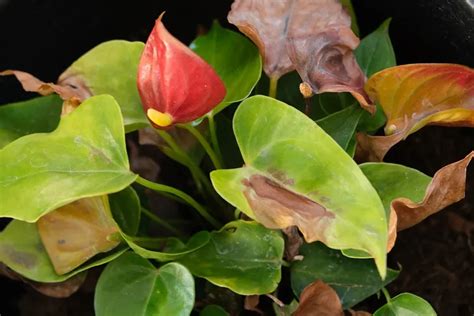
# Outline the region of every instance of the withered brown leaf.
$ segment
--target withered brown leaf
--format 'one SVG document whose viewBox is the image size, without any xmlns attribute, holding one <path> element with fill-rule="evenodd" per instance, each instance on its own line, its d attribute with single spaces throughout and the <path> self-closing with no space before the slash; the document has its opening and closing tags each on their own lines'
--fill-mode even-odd
<svg viewBox="0 0 474 316">
<path fill-rule="evenodd" d="M 355 59 L 353 51 L 359 44 L 359 40 L 350 27 L 352 19 L 338 0 L 286 0 L 282 1 L 264 0 L 235 0 L 228 17 L 229 22 L 235 25 L 257 45 L 264 60 L 264 69 L 269 77 L 277 79 L 284 74 L 296 69 L 303 81 L 309 85 L 315 93 L 332 92 L 350 92 L 368 112 L 374 113 L 375 109 L 364 90 L 366 78 Z"/>
<path fill-rule="evenodd" d="M 339 298 L 335 290 L 321 280 L 317 280 L 306 287 L 300 295 L 300 303 L 297 309 L 293 314 L 293 316 L 311 316 L 315 315 L 324 316 L 343 316 L 343 311 L 342 306 Z"/>
<path fill-rule="evenodd" d="M 400 198 L 393 201 L 391 205 L 396 212 L 398 217 L 397 230 L 400 231 L 411 227 L 419 223 L 431 215 L 464 198 L 465 194 L 466 172 L 467 166 L 474 157 L 474 151 L 467 155 L 464 159 L 450 164 L 437 171 L 427 189 L 423 201 L 416 203 L 406 198 Z"/>
</svg>

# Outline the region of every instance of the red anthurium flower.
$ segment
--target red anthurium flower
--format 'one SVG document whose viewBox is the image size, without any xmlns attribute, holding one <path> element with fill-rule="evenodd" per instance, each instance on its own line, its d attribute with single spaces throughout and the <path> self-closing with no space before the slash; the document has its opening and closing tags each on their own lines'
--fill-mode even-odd
<svg viewBox="0 0 474 316">
<path fill-rule="evenodd" d="M 206 114 L 222 101 L 226 93 L 224 84 L 212 67 L 186 46 L 171 35 L 164 26 L 159 16 L 147 42 L 139 64 L 137 81 L 139 93 L 148 118 L 156 128 L 165 128 L 177 123 L 185 123 L 190 122 Z"/>
</svg>

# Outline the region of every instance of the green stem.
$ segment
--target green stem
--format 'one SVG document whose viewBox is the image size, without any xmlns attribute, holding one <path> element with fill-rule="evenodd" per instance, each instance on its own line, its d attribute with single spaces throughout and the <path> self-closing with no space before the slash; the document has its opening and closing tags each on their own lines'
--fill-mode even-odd
<svg viewBox="0 0 474 316">
<path fill-rule="evenodd" d="M 210 134 L 211 138 L 211 142 L 216 154 L 218 158 L 222 163 L 222 166 L 224 163 L 223 158 L 218 139 L 217 134 L 217 130 L 214 118 L 214 116 L 211 112 L 208 116 Z"/>
<path fill-rule="evenodd" d="M 209 143 L 204 137 L 199 130 L 189 124 L 181 124 L 183 125 L 179 125 L 179 127 L 183 128 L 190 132 L 198 141 L 204 149 L 211 160 L 216 170 L 217 169 L 222 169 L 222 165 L 217 155 L 210 145 Z"/>
<path fill-rule="evenodd" d="M 150 211 L 145 208 L 141 207 L 141 212 L 156 223 L 174 234 L 178 236 L 183 236 L 183 233 L 181 232 L 177 229 Z"/>
<path fill-rule="evenodd" d="M 387 302 L 388 303 L 390 303 L 391 299 L 391 298 L 387 290 L 385 289 L 387 288 L 382 288 L 382 292 L 384 295 Z"/>
<path fill-rule="evenodd" d="M 180 198 L 195 209 L 200 215 L 216 228 L 220 228 L 222 225 L 213 217 L 209 213 L 206 209 L 190 196 L 184 192 L 178 189 L 166 185 L 155 183 L 138 176 L 136 180 L 137 183 L 152 190 L 159 192 L 163 192 L 167 193 L 172 194 Z"/>
<path fill-rule="evenodd" d="M 276 99 L 277 95 L 277 92 L 278 78 L 272 77 L 270 78 L 269 95 L 269 96 Z"/>
</svg>

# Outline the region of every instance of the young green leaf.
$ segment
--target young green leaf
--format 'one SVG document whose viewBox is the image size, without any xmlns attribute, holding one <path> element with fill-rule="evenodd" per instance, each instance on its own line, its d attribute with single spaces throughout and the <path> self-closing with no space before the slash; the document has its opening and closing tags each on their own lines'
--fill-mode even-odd
<svg viewBox="0 0 474 316">
<path fill-rule="evenodd" d="M 0 149 L 9 143 L 22 136 L 34 133 L 47 132 L 53 131 L 57 126 L 59 122 L 62 105 L 62 100 L 56 95 L 39 97 L 29 100 L 0 106 Z"/>
<path fill-rule="evenodd" d="M 224 28 L 216 21 L 208 33 L 199 37 L 191 43 L 190 48 L 211 65 L 224 82 L 226 89 L 226 95 L 223 101 L 215 108 L 211 111 L 214 115 L 221 111 L 229 104 L 240 101 L 247 97 L 251 92 L 260 78 L 262 67 L 261 59 L 258 50 L 250 41 L 240 34 Z"/>
<path fill-rule="evenodd" d="M 70 278 L 93 267 L 104 264 L 115 259 L 125 252 L 127 248 L 121 247 L 103 256 L 97 256 L 85 264 L 70 272 L 59 276 L 55 271 L 48 255 L 41 241 L 36 225 L 16 220 L 12 220 L 8 225 L 0 234 L 0 262 L 4 264 L 14 271 L 27 278 L 34 281 L 50 283 L 61 282 Z"/>
<path fill-rule="evenodd" d="M 402 293 L 393 298 L 386 304 L 377 310 L 372 316 L 407 316 L 412 315 L 435 316 L 437 315 L 435 311 L 427 301 L 422 298 L 410 293 Z"/>
<path fill-rule="evenodd" d="M 110 207 L 113 217 L 119 226 L 121 231 L 128 235 L 134 236 L 137 232 L 139 227 L 140 221 L 141 209 L 139 197 L 133 188 L 130 186 L 123 190 L 113 194 L 109 195 L 109 199 Z"/>
<path fill-rule="evenodd" d="M 353 105 L 330 115 L 320 120 L 316 121 L 317 124 L 339 144 L 341 148 L 348 152 L 350 141 L 354 137 L 357 125 L 364 111 L 357 105 Z"/>
<path fill-rule="evenodd" d="M 184 265 L 195 275 L 206 279 L 215 285 L 226 287 L 239 294 L 243 295 L 266 294 L 275 290 L 281 278 L 281 268 L 284 245 L 283 238 L 279 232 L 267 229 L 255 222 L 235 221 L 227 224 L 220 231 L 211 233 L 211 241 L 203 247 L 177 260 Z"/>
<path fill-rule="evenodd" d="M 256 96 L 244 101 L 239 107 L 234 117 L 234 131 L 246 165 L 242 169 L 220 170 L 211 172 L 211 179 L 215 188 L 222 197 L 249 216 L 269 228 L 285 228 L 291 226 L 298 226 L 308 242 L 320 240 L 332 248 L 341 249 L 357 249 L 370 253 L 375 259 L 381 275 L 385 276 L 385 269 L 387 238 L 387 221 L 383 206 L 375 190 L 356 164 L 337 143 L 309 118 L 297 110 L 272 98 Z"/>
<path fill-rule="evenodd" d="M 130 42 L 122 40 L 112 40 L 100 44 L 93 48 L 78 59 L 67 69 L 62 73 L 58 80 L 59 85 L 72 87 L 78 90 L 85 90 L 87 94 L 91 95 L 110 94 L 116 99 L 122 112 L 126 132 L 130 132 L 139 128 L 145 127 L 149 125 L 148 121 L 145 116 L 138 93 L 136 80 L 138 65 L 145 44 L 141 42 Z"/>
<path fill-rule="evenodd" d="M 186 316 L 191 313 L 194 303 L 194 281 L 192 276 L 186 268 L 176 263 L 169 263 L 157 269 L 147 260 L 142 258 L 136 254 L 128 252 L 107 266 L 100 277 L 96 288 L 94 305 L 96 316 L 146 316 L 167 315 Z"/>
<path fill-rule="evenodd" d="M 376 293 L 382 288 L 397 278 L 399 271 L 388 269 L 386 278 L 382 280 L 377 272 L 377 269 L 372 260 L 356 259 L 351 259 L 344 256 L 338 251 L 329 248 L 318 242 L 305 245 L 300 248 L 300 254 L 305 258 L 301 261 L 294 261 L 291 267 L 291 282 L 293 290 L 298 297 L 306 286 L 319 279 L 323 281 L 335 289 L 338 294 L 342 304 L 345 309 L 350 308 L 370 296 Z"/>
<path fill-rule="evenodd" d="M 122 190 L 134 181 L 136 177 L 130 170 L 125 145 L 123 125 L 119 107 L 111 96 L 97 96 L 87 100 L 72 113 L 62 118 L 58 128 L 49 134 L 36 134 L 28 135 L 16 140 L 0 150 L 0 190 L 2 194 L 2 203 L 0 203 L 0 217 L 9 217 L 29 222 L 35 222 L 43 215 L 57 208 L 81 198 L 108 194 Z"/>
</svg>

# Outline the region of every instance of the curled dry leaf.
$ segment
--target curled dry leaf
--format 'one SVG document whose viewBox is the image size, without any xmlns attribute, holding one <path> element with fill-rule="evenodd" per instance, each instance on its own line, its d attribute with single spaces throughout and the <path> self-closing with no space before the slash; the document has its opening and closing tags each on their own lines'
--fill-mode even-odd
<svg viewBox="0 0 474 316">
<path fill-rule="evenodd" d="M 285 248 L 285 256 L 288 261 L 293 261 L 295 257 L 299 254 L 299 249 L 303 244 L 304 243 L 303 239 L 300 235 L 298 229 L 298 227 L 294 226 L 290 227 L 288 227 L 283 229 L 282 231 L 286 237 Z"/>
<path fill-rule="evenodd" d="M 79 266 L 95 255 L 102 252 L 106 252 L 116 247 L 120 242 L 112 236 L 119 231 L 118 227 L 113 220 L 109 206 L 107 196 L 101 196 L 99 197 L 85 198 L 81 199 L 57 209 L 41 217 L 37 223 L 39 233 L 44 246 L 50 258 L 56 272 L 60 275 L 64 274 Z"/>
<path fill-rule="evenodd" d="M 350 92 L 368 112 L 374 113 L 375 108 L 371 103 L 363 88 L 365 83 L 365 76 L 358 65 L 352 52 L 359 44 L 359 40 L 350 27 L 352 19 L 338 0 L 287 0 L 283 1 L 261 0 L 235 0 L 228 17 L 229 21 L 234 24 L 258 46 L 265 63 L 264 69 L 269 77 L 277 79 L 284 74 L 296 69 L 304 83 L 308 84 L 315 93 L 332 92 Z"/>
<path fill-rule="evenodd" d="M 24 282 L 28 284 L 37 291 L 45 295 L 56 298 L 66 298 L 70 296 L 76 292 L 81 286 L 84 282 L 86 278 L 87 273 L 81 273 L 70 278 L 62 282 L 46 283 L 42 282 L 38 282 L 30 280 L 24 277 L 12 270 L 2 263 L 0 263 L 0 275 L 4 275 L 14 280 L 19 280 Z"/>
<path fill-rule="evenodd" d="M 397 212 L 392 208 L 391 207 L 389 222 L 388 236 L 387 249 L 387 253 L 390 252 L 394 245 L 397 237 L 397 222 L 398 224 Z"/>
<path fill-rule="evenodd" d="M 30 92 L 36 92 L 42 95 L 49 95 L 53 93 L 57 93 L 63 100 L 73 99 L 82 101 L 91 96 L 91 92 L 82 84 L 79 82 L 66 82 L 66 84 L 60 84 L 46 83 L 42 81 L 30 74 L 22 71 L 14 70 L 8 70 L 0 72 L 0 76 L 14 75 L 21 84 L 24 90 Z"/>
<path fill-rule="evenodd" d="M 380 161 L 392 146 L 416 131 L 427 125 L 457 126 L 474 127 L 474 69 L 460 65 L 450 64 L 411 64 L 388 68 L 373 75 L 367 82 L 365 89 L 371 98 L 379 102 L 387 117 L 385 131 L 386 137 L 359 136 L 360 146 L 366 151 L 364 155 L 373 161 Z"/>
<path fill-rule="evenodd" d="M 293 314 L 293 316 L 309 316 L 313 315 L 326 316 L 340 316 L 344 315 L 340 300 L 336 292 L 331 287 L 320 280 L 317 280 L 306 287 L 303 291 L 300 297 L 300 303 L 297 309 Z"/>
<path fill-rule="evenodd" d="M 350 316 L 370 316 L 373 314 L 363 311 L 355 311 L 351 309 L 349 310 Z"/>
<path fill-rule="evenodd" d="M 401 198 L 397 199 L 392 202 L 392 208 L 396 211 L 398 219 L 397 230 L 400 231 L 411 227 L 419 223 L 431 215 L 460 200 L 464 198 L 465 194 L 466 170 L 469 163 L 474 156 L 474 150 L 460 161 L 450 164 L 437 171 L 427 189 L 424 198 L 420 203 L 416 203 L 406 198 Z"/>
<path fill-rule="evenodd" d="M 250 296 L 246 296 L 244 302 L 244 309 L 246 310 L 255 312 L 261 315 L 265 315 L 264 314 L 258 307 L 259 303 L 259 295 L 248 295 Z"/>
</svg>

